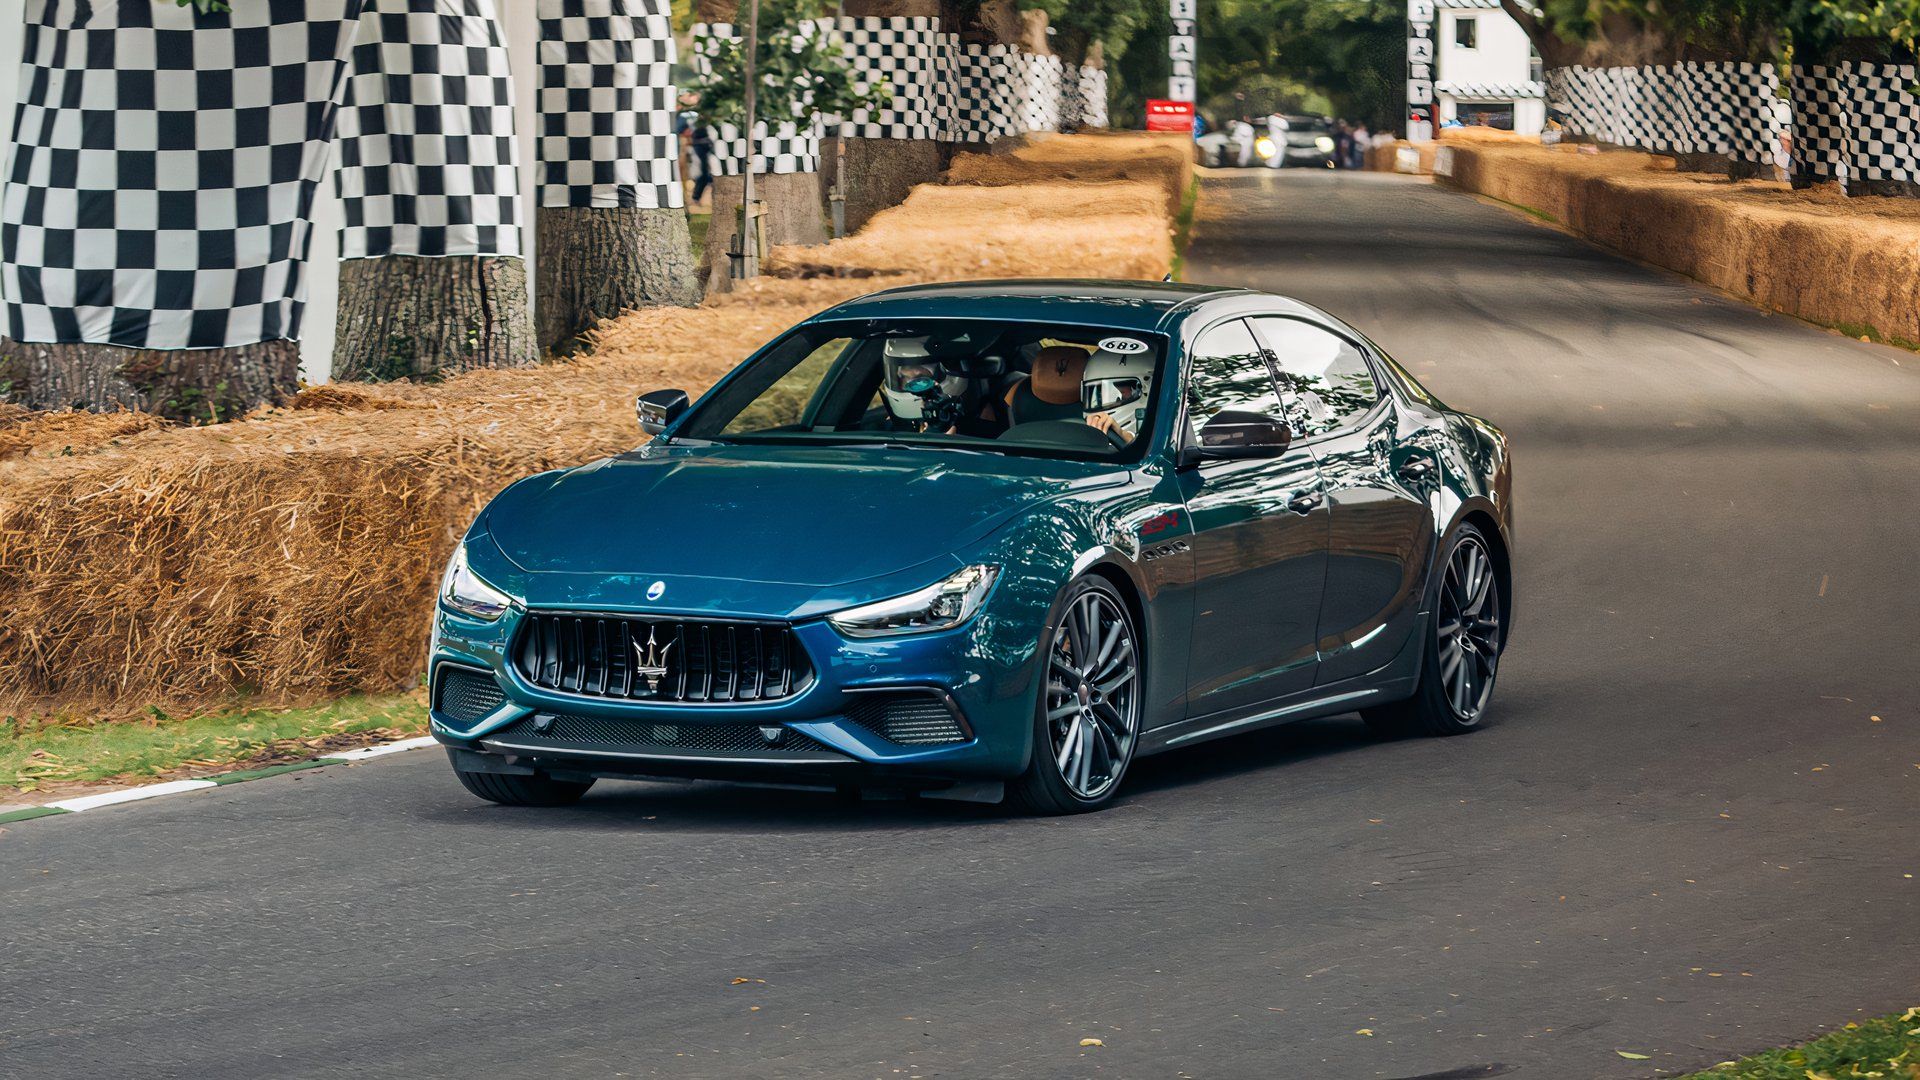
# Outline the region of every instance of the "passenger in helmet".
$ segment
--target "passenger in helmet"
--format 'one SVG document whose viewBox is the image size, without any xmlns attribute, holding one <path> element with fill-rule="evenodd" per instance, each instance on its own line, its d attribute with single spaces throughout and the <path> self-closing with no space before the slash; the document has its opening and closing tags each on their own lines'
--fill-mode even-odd
<svg viewBox="0 0 1920 1080">
<path fill-rule="evenodd" d="M 926 337 L 896 337 L 886 339 L 883 353 L 884 375 L 881 390 L 892 416 L 922 429 L 945 431 L 952 426 L 960 411 L 960 403 L 967 389 L 967 378 L 945 373 L 926 349 Z"/>
</svg>

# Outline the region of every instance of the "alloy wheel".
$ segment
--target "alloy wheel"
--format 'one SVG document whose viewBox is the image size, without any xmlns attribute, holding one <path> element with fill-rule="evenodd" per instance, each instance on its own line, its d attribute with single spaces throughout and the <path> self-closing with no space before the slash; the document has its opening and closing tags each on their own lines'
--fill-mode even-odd
<svg viewBox="0 0 1920 1080">
<path fill-rule="evenodd" d="M 1072 598 L 1055 638 L 1049 660 L 1046 715 L 1052 760 L 1066 786 L 1078 799 L 1099 800 L 1117 783 L 1131 757 L 1140 722 L 1139 655 L 1128 616 L 1112 598 L 1101 591 L 1089 591 Z"/>
<path fill-rule="evenodd" d="M 1491 560 L 1482 541 L 1471 535 L 1464 537 L 1452 552 L 1442 589 L 1436 626 L 1440 681 L 1450 709 L 1463 723 L 1476 721 L 1485 706 L 1493 687 L 1501 646 L 1501 630 L 1498 585 Z"/>
</svg>

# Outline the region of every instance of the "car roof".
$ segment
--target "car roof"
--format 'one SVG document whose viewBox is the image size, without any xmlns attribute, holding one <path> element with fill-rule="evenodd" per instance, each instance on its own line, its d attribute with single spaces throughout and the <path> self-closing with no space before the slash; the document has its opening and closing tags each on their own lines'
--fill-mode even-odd
<svg viewBox="0 0 1920 1080">
<path fill-rule="evenodd" d="M 1243 288 L 1166 282 L 1071 279 L 1009 279 L 911 285 L 873 293 L 844 302 L 815 315 L 809 322 L 855 319 L 946 318 L 983 318 L 1027 322 L 1051 322 L 1143 331 L 1161 330 L 1171 315 L 1194 310 L 1216 299 L 1262 295 Z"/>
</svg>

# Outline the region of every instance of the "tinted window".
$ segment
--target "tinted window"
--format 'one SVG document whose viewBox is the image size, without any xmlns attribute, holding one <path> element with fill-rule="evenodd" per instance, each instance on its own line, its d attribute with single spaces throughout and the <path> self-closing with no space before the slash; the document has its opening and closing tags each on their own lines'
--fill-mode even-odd
<svg viewBox="0 0 1920 1080">
<path fill-rule="evenodd" d="M 1236 320 L 1204 330 L 1195 347 L 1187 390 L 1190 416 L 1195 428 L 1201 427 L 1205 419 L 1225 409 L 1261 413 L 1283 421 L 1286 417 L 1258 343 L 1244 321 Z"/>
<path fill-rule="evenodd" d="M 1380 394 L 1362 352 L 1348 340 L 1307 322 L 1283 317 L 1262 317 L 1255 320 L 1263 339 L 1276 357 L 1279 378 L 1286 397 L 1308 434 L 1318 434 L 1346 426 L 1374 407 Z"/>
</svg>

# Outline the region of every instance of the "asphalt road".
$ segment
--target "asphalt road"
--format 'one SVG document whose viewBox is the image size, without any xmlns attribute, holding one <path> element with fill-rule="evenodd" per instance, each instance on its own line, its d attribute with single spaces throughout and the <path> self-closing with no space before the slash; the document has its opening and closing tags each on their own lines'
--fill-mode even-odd
<svg viewBox="0 0 1920 1080">
<path fill-rule="evenodd" d="M 602 785 L 576 810 L 527 812 L 484 806 L 462 793 L 432 750 L 6 828 L 0 849 L 0 1073 L 10 1076 L 1415 1077 L 1613 1077 L 1698 1067 L 1920 998 L 1920 480 L 1920 358 L 1835 336 L 1602 254 L 1509 212 L 1402 178 L 1309 173 L 1210 179 L 1187 276 L 1291 292 L 1358 323 L 1452 403 L 1495 419 L 1514 436 L 1518 492 L 1517 626 L 1488 729 L 1460 740 L 1373 743 L 1354 719 L 1310 723 L 1142 762 L 1108 814 L 1033 821 L 943 803 L 838 804 L 825 797 L 703 785 Z"/>
</svg>

